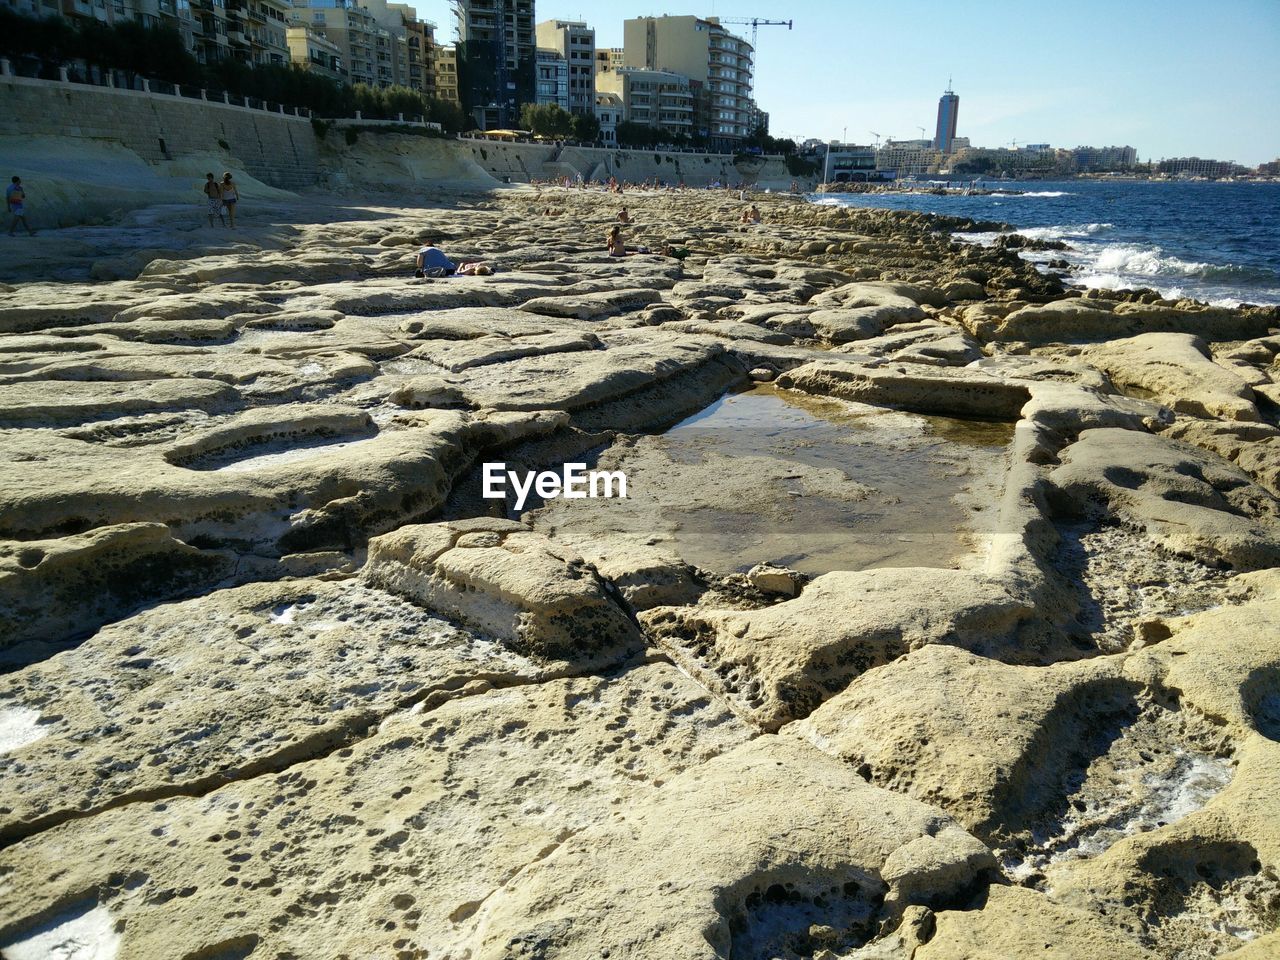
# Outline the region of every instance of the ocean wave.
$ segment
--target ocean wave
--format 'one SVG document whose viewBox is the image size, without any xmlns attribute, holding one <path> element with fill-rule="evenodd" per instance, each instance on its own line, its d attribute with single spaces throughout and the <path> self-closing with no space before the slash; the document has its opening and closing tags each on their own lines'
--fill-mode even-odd
<svg viewBox="0 0 1280 960">
<path fill-rule="evenodd" d="M 1073 196 L 1077 194 L 1067 191 L 1029 191 L 1018 194 L 1010 194 L 1014 196 L 1029 197 L 1050 197 Z"/>
<path fill-rule="evenodd" d="M 1173 276 L 1194 277 L 1210 267 L 1209 263 L 1187 261 L 1174 256 L 1166 256 L 1159 246 L 1146 247 L 1135 245 L 1113 245 L 1104 247 L 1099 251 L 1093 262 L 1094 268 L 1104 273 L 1116 273 L 1140 276 Z"/>
<path fill-rule="evenodd" d="M 1236 264 L 1218 264 L 1185 260 L 1176 256 L 1166 255 L 1160 246 L 1147 247 L 1135 245 L 1113 245 L 1102 247 L 1090 264 L 1091 268 L 1101 273 L 1112 273 L 1143 277 L 1171 277 L 1230 284 L 1263 284 L 1280 282 L 1280 272 L 1265 267 Z"/>
<path fill-rule="evenodd" d="M 1023 228 L 1015 231 L 1019 234 L 1030 239 L 1051 240 L 1093 236 L 1115 228 L 1113 223 L 1086 223 L 1080 224 L 1030 228 Z"/>
</svg>

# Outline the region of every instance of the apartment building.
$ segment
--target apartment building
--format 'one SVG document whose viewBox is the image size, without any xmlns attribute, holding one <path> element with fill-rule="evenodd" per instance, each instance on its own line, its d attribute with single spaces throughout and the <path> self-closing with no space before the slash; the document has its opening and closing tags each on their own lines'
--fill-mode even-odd
<svg viewBox="0 0 1280 960">
<path fill-rule="evenodd" d="M 1194 157 L 1161 159 L 1156 169 L 1160 173 L 1182 178 L 1201 178 L 1216 179 L 1246 172 L 1244 168 L 1232 162 Z"/>
<path fill-rule="evenodd" d="M 403 28 L 405 32 L 408 63 L 408 73 L 404 84 L 430 98 L 437 98 L 436 76 L 437 70 L 436 61 L 438 53 L 435 37 L 435 24 L 430 21 L 421 20 L 416 17 L 416 10 L 403 4 L 389 4 L 389 8 L 401 12 Z"/>
<path fill-rule="evenodd" d="M 444 102 L 460 104 L 457 69 L 456 49 L 453 45 L 438 48 L 436 56 L 435 84 L 438 98 Z"/>
<path fill-rule="evenodd" d="M 669 71 L 625 67 L 619 70 L 597 74 L 596 81 L 598 94 L 612 94 L 621 101 L 623 119 L 628 122 L 659 128 L 674 137 L 692 135 L 694 128 L 695 97 L 689 77 Z"/>
<path fill-rule="evenodd" d="M 1071 151 L 1078 172 L 1112 171 L 1129 170 L 1137 164 L 1137 153 L 1135 148 L 1126 145 L 1122 147 L 1118 146 L 1111 146 L 1099 148 L 1088 146 L 1080 146 Z"/>
<path fill-rule="evenodd" d="M 342 50 L 323 33 L 305 24 L 294 24 L 287 28 L 287 39 L 292 63 L 301 68 L 340 82 L 346 82 L 347 76 L 342 60 Z"/>
<path fill-rule="evenodd" d="M 539 48 L 536 52 L 536 69 L 535 102 L 539 104 L 554 104 L 567 111 L 569 107 L 569 64 L 557 51 Z"/>
<path fill-rule="evenodd" d="M 356 0 L 296 0 L 290 14 L 292 25 L 308 25 L 314 30 L 323 34 L 339 48 L 349 83 L 375 85 L 379 81 L 376 67 L 375 46 L 380 28 L 370 11 L 357 5 Z"/>
<path fill-rule="evenodd" d="M 535 42 L 533 0 L 456 0 L 457 35 L 456 58 L 459 97 L 463 108 L 481 129 L 509 128 L 517 123 L 521 104 L 535 102 Z"/>
<path fill-rule="evenodd" d="M 624 20 L 624 63 L 628 67 L 667 71 L 684 75 L 695 84 L 698 92 L 698 132 L 707 137 L 717 149 L 732 149 L 751 133 L 753 65 L 754 51 L 750 43 L 729 33 L 715 17 L 665 16 Z"/>
<path fill-rule="evenodd" d="M 876 168 L 883 172 L 890 173 L 897 177 L 937 173 L 944 158 L 944 151 L 935 146 L 935 139 L 914 139 L 916 140 L 887 141 L 876 152 Z"/>
<path fill-rule="evenodd" d="M 595 74 L 607 71 L 620 69 L 626 65 L 624 48 L 601 48 L 596 50 L 594 61 Z"/>
<path fill-rule="evenodd" d="M 94 20 L 104 23 L 115 23 L 128 20 L 138 20 L 148 26 L 169 26 L 181 35 L 185 49 L 194 51 L 192 6 L 188 0 L 0 0 L 0 6 L 22 15 L 39 18 L 60 17 L 69 21 Z M 230 49 L 224 38 L 223 48 Z M 225 16 L 223 34 L 225 39 Z"/>
<path fill-rule="evenodd" d="M 595 82 L 596 64 L 595 30 L 582 21 L 548 20 L 536 25 L 536 40 L 538 49 L 555 51 L 566 61 L 568 72 L 568 110 L 576 114 L 589 115 L 595 110 L 596 96 Z"/>
</svg>

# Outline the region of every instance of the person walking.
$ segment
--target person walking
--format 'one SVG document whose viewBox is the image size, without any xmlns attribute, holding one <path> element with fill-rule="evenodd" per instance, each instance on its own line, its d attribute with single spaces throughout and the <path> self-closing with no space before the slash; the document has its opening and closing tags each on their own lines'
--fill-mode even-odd
<svg viewBox="0 0 1280 960">
<path fill-rule="evenodd" d="M 222 202 L 230 222 L 230 227 L 235 228 L 236 207 L 238 200 L 238 191 L 230 172 L 225 172 L 220 186 Z"/>
<path fill-rule="evenodd" d="M 13 236 L 20 221 L 30 236 L 34 236 L 35 231 L 30 227 L 25 214 L 25 191 L 22 185 L 20 176 L 13 176 L 11 183 L 5 190 L 7 210 L 12 217 L 9 235 Z"/>
<path fill-rule="evenodd" d="M 208 215 L 210 228 L 214 225 L 214 217 L 216 216 L 223 226 L 227 226 L 223 211 L 223 198 L 221 186 L 213 173 L 209 172 L 206 176 L 206 181 L 203 188 L 205 194 L 208 199 Z"/>
</svg>

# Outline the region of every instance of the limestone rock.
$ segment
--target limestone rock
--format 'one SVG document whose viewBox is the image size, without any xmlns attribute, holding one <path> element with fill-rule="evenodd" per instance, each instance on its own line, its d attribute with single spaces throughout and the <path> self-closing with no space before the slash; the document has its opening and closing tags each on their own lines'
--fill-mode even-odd
<svg viewBox="0 0 1280 960">
<path fill-rule="evenodd" d="M 968 889 L 994 863 L 983 845 L 928 807 L 867 785 L 855 774 L 801 744 L 765 736 L 670 781 L 654 804 L 628 811 L 572 837 L 497 891 L 480 909 L 471 955 L 480 958 L 510 956 L 515 949 L 562 958 L 625 954 L 638 950 L 672 959 L 717 956 L 775 957 L 805 952 L 811 926 L 819 920 L 833 927 L 831 941 L 848 950 L 873 939 L 880 919 L 896 920 L 907 905 L 954 895 Z M 609 907 L 621 901 L 631 906 L 624 912 Z"/>
<path fill-rule="evenodd" d="M 641 809 L 676 775 L 744 742 L 749 732 L 670 665 L 654 663 L 607 679 L 591 677 L 491 689 L 484 683 L 458 687 L 458 696 L 389 716 L 363 739 L 275 773 L 232 782 L 196 797 L 166 796 L 72 821 L 0 851 L 0 868 L 8 889 L 24 890 L 24 896 L 0 898 L 0 943 L 8 946 L 51 918 L 73 918 L 97 902 L 110 926 L 121 920 L 120 957 L 167 960 L 175 956 L 174 930 L 182 930 L 181 957 L 251 947 L 301 956 L 464 956 L 461 945 L 473 937 L 478 912 L 498 890 L 579 832 L 620 810 Z M 954 848 L 955 880 L 964 880 L 965 860 L 986 855 L 977 842 L 945 824 L 936 842 Z M 885 795 L 919 834 L 938 816 L 906 800 Z M 887 822 L 871 827 L 892 847 L 900 842 Z M 827 829 L 842 793 L 833 792 L 829 810 L 814 818 Z"/>
<path fill-rule="evenodd" d="M 365 580 L 506 641 L 515 651 L 543 660 L 563 660 L 577 664 L 604 663 L 641 648 L 640 634 L 598 577 L 581 559 L 514 521 L 480 520 L 405 527 L 370 541 Z"/>
<path fill-rule="evenodd" d="M 729 700 L 737 712 L 769 732 L 792 720 L 803 718 L 861 674 L 926 643 L 948 642 L 993 650 L 1001 647 L 1031 611 L 997 584 L 967 572 L 931 569 L 894 568 L 861 572 L 832 572 L 814 579 L 797 599 L 754 611 L 656 608 L 640 616 L 651 637 L 696 678 Z"/>
<path fill-rule="evenodd" d="M 1260 419 L 1254 403 L 1252 390 L 1240 377 L 1209 359 L 1205 342 L 1187 334 L 1151 333 L 1124 340 L 1115 340 L 1087 348 L 1083 353 L 1085 360 L 1107 373 L 1119 387 L 1137 387 L 1177 412 L 1199 416 L 1241 421 L 1256 421 Z"/>
<path fill-rule="evenodd" d="M 1214 456 L 1165 438 L 1130 430 L 1100 429 L 1084 431 L 1077 442 L 1063 450 L 1062 464 L 1050 473 L 1051 482 L 1073 512 L 1087 514 L 1106 508 L 1139 525 L 1168 550 L 1245 570 L 1280 565 L 1280 504 L 1238 468 Z"/>
<path fill-rule="evenodd" d="M 777 379 L 780 386 L 865 403 L 895 407 L 916 412 L 1014 419 L 1031 397 L 1025 385 L 967 371 L 937 375 L 916 370 L 869 367 L 854 363 L 831 360 L 820 360 L 785 373 Z"/>
<path fill-rule="evenodd" d="M 803 576 L 792 570 L 767 564 L 758 564 L 746 573 L 748 580 L 758 589 L 766 593 L 777 594 L 791 599 L 798 595 L 805 580 Z"/>
</svg>

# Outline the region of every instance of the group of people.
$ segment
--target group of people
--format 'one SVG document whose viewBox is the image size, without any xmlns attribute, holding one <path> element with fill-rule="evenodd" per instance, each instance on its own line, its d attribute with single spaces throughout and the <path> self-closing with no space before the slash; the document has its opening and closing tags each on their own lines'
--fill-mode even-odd
<svg viewBox="0 0 1280 960">
<path fill-rule="evenodd" d="M 19 176 L 13 176 L 10 184 L 6 189 L 6 204 L 7 210 L 11 217 L 9 235 L 13 236 L 19 223 L 25 228 L 29 235 L 34 236 L 34 231 L 26 220 L 25 207 L 26 195 Z"/>
<path fill-rule="evenodd" d="M 203 189 L 208 201 L 208 209 L 209 225 L 213 227 L 215 215 L 224 227 L 229 219 L 231 228 L 235 228 L 235 217 L 238 198 L 238 190 L 230 172 L 224 172 L 221 182 L 217 180 L 211 171 L 207 176 Z"/>
</svg>

